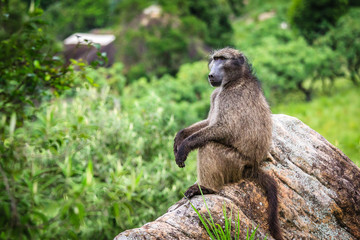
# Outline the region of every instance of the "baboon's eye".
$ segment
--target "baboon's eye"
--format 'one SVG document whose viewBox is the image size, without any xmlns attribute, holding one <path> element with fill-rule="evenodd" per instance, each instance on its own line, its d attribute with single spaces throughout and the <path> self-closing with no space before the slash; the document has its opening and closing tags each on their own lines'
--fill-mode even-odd
<svg viewBox="0 0 360 240">
<path fill-rule="evenodd" d="M 212 59 L 217 60 L 226 60 L 226 58 L 222 56 L 217 56 L 219 57 L 215 57 Z"/>
</svg>

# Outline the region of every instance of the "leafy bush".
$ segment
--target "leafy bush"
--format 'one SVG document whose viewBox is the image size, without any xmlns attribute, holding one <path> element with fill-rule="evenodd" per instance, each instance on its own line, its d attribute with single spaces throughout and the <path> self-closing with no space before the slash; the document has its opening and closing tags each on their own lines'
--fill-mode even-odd
<svg viewBox="0 0 360 240">
<path fill-rule="evenodd" d="M 125 71 L 128 79 L 136 79 L 146 76 L 148 79 L 154 76 L 160 77 L 166 74 L 170 74 L 174 76 L 179 69 L 179 66 L 190 61 L 194 61 L 202 59 L 206 55 L 205 50 L 209 46 L 218 48 L 231 45 L 232 27 L 229 20 L 230 10 L 227 4 L 223 4 L 219 0 L 203 1 L 197 1 L 190 0 L 186 1 L 159 1 L 158 6 L 162 11 L 154 15 L 142 13 L 138 6 L 130 14 L 128 7 L 133 5 L 128 1 L 123 1 L 119 4 L 124 6 L 119 13 L 126 21 L 122 21 L 122 26 L 118 40 L 119 50 L 117 54 L 119 59 L 125 64 Z M 141 4 L 144 8 L 149 5 Z"/>
<path fill-rule="evenodd" d="M 189 1 L 189 13 L 202 21 L 207 24 L 207 29 L 205 37 L 205 43 L 213 47 L 217 48 L 221 48 L 231 44 L 232 28 L 229 20 L 230 10 L 227 4 L 218 0 L 196 0 L 194 1 Z"/>
<path fill-rule="evenodd" d="M 1 150 L 0 174 L 5 181 L 0 181 L 0 192 L 1 236 L 6 239 L 23 237 L 47 239 L 58 238 L 89 239 L 87 238 L 108 239 L 114 237 L 118 232 L 137 226 L 153 219 L 165 211 L 170 204 L 181 198 L 186 186 L 191 185 L 195 180 L 195 162 L 193 153 L 189 158 L 186 172 L 179 170 L 173 160 L 172 146 L 174 134 L 183 126 L 199 120 L 199 114 L 205 115 L 208 107 L 210 88 L 206 79 L 206 61 L 196 64 L 182 66 L 177 79 L 168 76 L 152 81 L 140 80 L 129 86 L 124 86 L 125 79 L 120 73 L 122 66 L 117 64 L 111 69 L 88 70 L 87 75 L 96 81 L 100 78 L 98 90 L 91 87 L 87 89 L 79 88 L 74 93 L 66 94 L 50 103 L 42 105 L 41 110 L 37 112 L 35 121 L 26 120 L 22 128 L 17 128 L 10 122 L 0 121 L 0 127 L 7 130 Z M 74 97 L 66 98 L 67 94 Z M 123 95 L 118 95 L 119 90 Z"/>
<path fill-rule="evenodd" d="M 8 122 L 12 113 L 16 112 L 17 116 L 17 124 L 21 124 L 22 120 L 27 117 L 31 117 L 36 108 L 40 104 L 42 100 L 50 100 L 53 96 L 58 96 L 66 90 L 79 85 L 83 84 L 86 77 L 82 71 L 88 67 L 84 62 L 72 60 L 73 65 L 65 65 L 64 61 L 56 53 L 57 49 L 54 45 L 54 40 L 48 35 L 48 24 L 42 18 L 42 10 L 33 6 L 27 11 L 23 5 L 16 1 L 6 7 L 1 8 L 0 21 L 4 24 L 0 26 L 0 118 L 4 118 Z M 96 67 L 100 62 L 107 59 L 98 53 L 100 59 L 92 63 L 92 67 Z M 81 71 L 74 73 L 74 65 Z M 4 129 L 0 128 L 0 135 Z M 88 82 L 93 83 L 90 78 Z M 0 138 L 3 139 L 2 134 Z"/>
<path fill-rule="evenodd" d="M 5 191 L 5 183 L 1 181 L 1 226 L 2 236 L 9 238 L 26 235 L 36 238 L 48 239 L 53 238 L 86 238 L 107 239 L 115 236 L 116 232 L 135 226 L 151 219 L 166 209 L 164 202 L 173 202 L 181 196 L 178 191 L 183 185 L 179 179 L 189 182 L 173 163 L 172 144 L 175 122 L 154 102 L 145 109 L 133 106 L 135 114 L 130 115 L 121 111 L 115 102 L 119 100 L 108 94 L 108 87 L 99 92 L 93 89 L 78 91 L 76 98 L 67 103 L 63 100 L 55 102 L 38 114 L 35 122 L 26 122 L 24 127 L 16 130 L 5 141 L 6 143 L 2 152 L 2 177 L 7 179 L 9 191 Z M 154 188 L 154 182 L 158 191 L 149 191 L 149 188 Z M 16 206 L 15 211 L 11 207 L 12 203 Z"/>
<path fill-rule="evenodd" d="M 331 27 L 335 25 L 338 19 L 347 11 L 348 7 L 348 0 L 323 0 L 319 1 L 305 0 L 293 0 L 290 8 L 289 9 L 289 15 L 290 23 L 299 30 L 299 31 L 305 38 L 310 44 L 318 37 L 325 34 Z"/>
<path fill-rule="evenodd" d="M 54 3 L 47 8 L 45 13 L 47 21 L 53 26 L 52 31 L 55 36 L 59 39 L 63 39 L 68 36 L 76 32 L 86 32 L 94 28 L 106 27 L 112 17 L 112 12 L 110 8 L 110 2 L 106 0 L 107 1 L 98 1 L 84 0 L 78 1 L 64 0 L 62 1 L 58 1 Z"/>
<path fill-rule="evenodd" d="M 137 79 L 144 76 L 161 76 L 166 73 L 175 74 L 180 65 L 188 61 L 188 48 L 186 39 L 178 29 L 173 29 L 169 26 L 162 28 L 154 27 L 152 28 L 142 28 L 138 30 L 129 30 L 126 44 L 125 46 L 126 56 L 131 56 L 127 63 L 131 59 L 136 65 L 131 67 L 127 75 L 129 79 Z M 143 52 L 144 48 L 148 49 L 144 52 Z"/>
<path fill-rule="evenodd" d="M 319 44 L 325 44 L 336 50 L 338 53 L 340 58 L 343 58 L 346 64 L 345 64 L 350 73 L 350 78 L 356 86 L 360 81 L 360 72 L 359 74 L 360 66 L 360 27 L 358 21 L 360 18 L 360 8 L 354 8 L 349 10 L 347 14 L 340 18 L 335 27 L 330 30 L 323 38 L 319 40 Z"/>
<path fill-rule="evenodd" d="M 42 13 L 41 9 L 36 8 L 28 12 L 22 4 L 14 2 L 7 7 L 1 8 L 0 20 L 1 24 L 0 31 L 0 115 L 8 118 L 12 112 L 17 112 L 17 119 L 24 119 L 25 106 L 37 104 L 44 98 L 48 98 L 52 94 L 56 95 L 73 85 L 73 78 L 68 74 L 72 72 L 71 68 L 64 66 L 60 58 L 55 55 L 54 44 L 52 40 L 47 34 L 46 24 L 41 17 Z"/>
<path fill-rule="evenodd" d="M 328 78 L 334 79 L 336 73 L 340 71 L 340 64 L 337 58 L 337 54 L 328 47 L 324 47 L 320 48 L 309 46 L 303 38 L 299 38 L 286 43 L 281 43 L 272 36 L 263 40 L 263 46 L 268 46 L 255 48 L 249 51 L 249 56 L 254 59 L 254 65 L 257 74 L 262 81 L 265 91 L 268 96 L 271 92 L 270 100 L 278 99 L 277 101 L 282 100 L 283 96 L 294 90 L 300 91 L 304 94 L 307 101 L 312 99 L 313 86 L 315 82 Z"/>
<path fill-rule="evenodd" d="M 235 31 L 234 38 L 234 43 L 236 47 L 246 53 L 250 50 L 255 47 L 267 47 L 264 44 L 264 39 L 268 39 L 270 36 L 276 39 L 280 43 L 287 43 L 295 39 L 293 32 L 287 27 L 285 28 L 281 28 L 281 23 L 286 24 L 283 18 L 279 17 L 275 17 L 259 22 L 260 21 L 248 20 L 245 24 L 243 19 L 238 21 L 233 25 L 238 26 L 233 30 Z"/>
<path fill-rule="evenodd" d="M 236 24 L 235 33 L 235 43 L 238 48 L 243 50 L 253 64 L 256 73 L 262 83 L 266 95 L 272 103 L 278 103 L 288 99 L 299 99 L 299 92 L 305 95 L 305 100 L 312 100 L 314 86 L 320 85 L 316 82 L 321 82 L 324 92 L 332 87 L 336 78 L 343 75 L 343 67 L 344 62 L 337 51 L 332 50 L 328 45 L 324 44 L 309 45 L 302 37 L 295 34 L 288 26 L 282 13 L 280 13 L 269 19 L 262 21 L 258 21 L 247 19 L 245 24 L 241 25 L 240 22 Z"/>
</svg>

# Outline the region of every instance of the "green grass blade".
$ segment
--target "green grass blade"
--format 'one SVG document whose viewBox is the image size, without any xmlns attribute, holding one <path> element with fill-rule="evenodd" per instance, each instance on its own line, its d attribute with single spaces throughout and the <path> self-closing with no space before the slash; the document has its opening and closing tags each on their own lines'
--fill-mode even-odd
<svg viewBox="0 0 360 240">
<path fill-rule="evenodd" d="M 197 214 L 201 222 L 205 228 L 210 237 L 210 238 L 215 240 L 216 239 L 213 235 L 211 229 L 210 231 L 209 227 L 206 222 L 207 219 L 205 218 L 205 221 L 203 217 L 191 202 L 189 199 L 189 201 L 192 207 Z"/>
<path fill-rule="evenodd" d="M 216 232 L 218 233 L 219 237 L 219 239 L 223 239 L 225 240 L 226 238 L 225 232 L 224 231 L 221 226 L 222 225 L 216 224 Z"/>
<path fill-rule="evenodd" d="M 255 239 L 255 235 L 258 227 L 258 225 L 253 231 L 250 237 L 250 240 L 251 240 Z"/>
<path fill-rule="evenodd" d="M 205 200 L 205 198 L 201 189 L 200 185 L 198 184 L 199 189 L 201 194 L 206 208 L 210 218 L 212 224 L 211 224 L 214 230 L 215 229 L 216 229 L 216 224 L 215 224 L 210 211 Z M 217 231 L 215 230 L 214 233 L 216 235 L 217 239 L 220 239 Z"/>
</svg>

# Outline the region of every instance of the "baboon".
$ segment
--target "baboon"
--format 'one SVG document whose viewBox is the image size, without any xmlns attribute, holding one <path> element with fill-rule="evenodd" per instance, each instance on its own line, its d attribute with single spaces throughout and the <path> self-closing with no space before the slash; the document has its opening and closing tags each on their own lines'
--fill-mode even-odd
<svg viewBox="0 0 360 240">
<path fill-rule="evenodd" d="M 268 214 L 269 231 L 275 239 L 283 239 L 279 226 L 278 211 L 277 185 L 274 179 L 259 168 L 260 162 L 265 159 L 271 145 L 272 129 L 271 111 L 262 91 L 260 84 L 245 56 L 237 50 L 230 48 L 225 48 L 214 52 L 211 56 L 209 63 L 210 72 L 208 76 L 209 83 L 216 88 L 211 95 L 211 106 L 207 119 L 194 124 L 178 132 L 174 141 L 174 152 L 177 165 L 181 168 L 185 167 L 185 161 L 190 151 L 198 148 L 198 160 L 197 164 L 198 182 L 204 194 L 215 193 L 225 184 L 239 181 L 244 178 L 250 178 L 257 182 L 265 191 L 269 205 Z M 184 192 L 187 198 L 200 194 L 197 183 Z"/>
</svg>

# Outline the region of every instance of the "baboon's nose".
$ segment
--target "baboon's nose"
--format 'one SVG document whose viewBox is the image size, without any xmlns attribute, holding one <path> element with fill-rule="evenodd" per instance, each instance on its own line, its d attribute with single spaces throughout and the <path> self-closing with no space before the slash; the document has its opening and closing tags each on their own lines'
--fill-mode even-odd
<svg viewBox="0 0 360 240">
<path fill-rule="evenodd" d="M 214 75 L 213 74 L 209 74 L 208 77 L 210 79 L 214 79 Z"/>
</svg>

